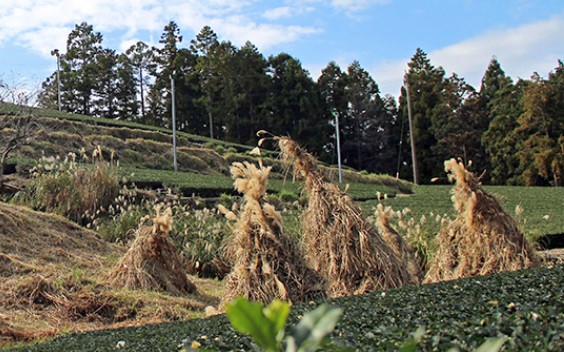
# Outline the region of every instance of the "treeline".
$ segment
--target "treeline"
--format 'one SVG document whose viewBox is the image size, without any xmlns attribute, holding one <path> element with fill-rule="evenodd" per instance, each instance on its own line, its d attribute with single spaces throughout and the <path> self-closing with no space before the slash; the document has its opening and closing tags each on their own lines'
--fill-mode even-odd
<svg viewBox="0 0 564 352">
<path fill-rule="evenodd" d="M 455 74 L 447 78 L 442 68 L 433 66 L 424 51 L 417 49 L 409 64 L 398 105 L 394 97 L 380 94 L 378 84 L 356 60 L 343 70 L 333 62 L 329 63 L 315 82 L 296 58 L 284 52 L 265 58 L 251 42 L 238 48 L 228 41 L 219 41 L 215 32 L 207 25 L 185 46 L 177 23 L 171 22 L 165 26 L 157 48 L 138 42 L 122 54 L 102 46 L 103 36 L 86 23 L 76 25 L 68 37 L 66 52 L 60 55 L 60 77 L 62 110 L 70 112 L 138 122 L 171 128 L 171 83 L 174 79 L 177 128 L 183 131 L 243 144 L 256 144 L 256 131 L 264 129 L 279 135 L 290 135 L 325 162 L 336 163 L 335 118 L 339 120 L 343 164 L 360 170 L 397 175 L 406 179 L 412 179 L 406 92 L 409 87 L 419 179 L 424 184 L 443 173 L 443 161 L 454 156 L 473 163 L 474 171 L 485 171 L 483 181 L 497 184 L 561 185 L 564 165 L 564 67 L 561 61 L 546 80 L 535 73 L 531 79 L 514 82 L 504 72 L 496 58 L 492 59 L 478 91 Z M 39 104 L 48 108 L 57 108 L 57 71 L 43 83 Z"/>
</svg>

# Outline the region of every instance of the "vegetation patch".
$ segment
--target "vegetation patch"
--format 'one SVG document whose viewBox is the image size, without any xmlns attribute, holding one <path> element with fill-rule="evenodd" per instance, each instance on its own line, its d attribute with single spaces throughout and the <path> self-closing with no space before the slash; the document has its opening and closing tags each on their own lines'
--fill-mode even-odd
<svg viewBox="0 0 564 352">
<path fill-rule="evenodd" d="M 36 212 L 24 207 L 14 206 L 0 202 L 0 346 L 16 342 L 29 341 L 70 331 L 86 331 L 192 318 L 202 316 L 205 306 L 218 304 L 217 296 L 222 284 L 211 280 L 204 282 L 197 278 L 191 278 L 199 288 L 199 292 L 182 297 L 176 297 L 156 292 L 140 292 L 110 288 L 102 278 L 126 250 L 122 247 L 103 240 L 95 233 L 85 229 L 57 215 Z"/>
<path fill-rule="evenodd" d="M 471 351 L 491 337 L 505 336 L 509 338 L 504 345 L 503 351 L 558 351 L 564 348 L 564 333 L 561 323 L 564 318 L 563 282 L 564 266 L 560 265 L 551 268 L 545 267 L 469 278 L 441 283 L 409 287 L 331 300 L 327 303 L 343 309 L 343 316 L 330 338 L 334 344 L 362 351 L 397 350 L 418 328 L 423 327 L 423 335 L 418 343 L 418 351 L 446 350 L 455 347 L 463 351 Z M 225 316 L 216 316 L 211 318 L 115 330 L 97 331 L 84 334 L 70 334 L 36 346 L 26 347 L 26 351 L 59 351 L 63 350 L 88 351 L 95 347 L 97 351 L 113 351 L 119 341 L 124 341 L 123 351 L 155 350 L 175 352 L 183 341 L 196 341 L 201 344 L 201 349 L 215 351 L 252 350 L 251 339 L 233 330 Z M 294 324 L 304 312 L 312 310 L 318 303 L 294 306 L 289 320 Z"/>
</svg>

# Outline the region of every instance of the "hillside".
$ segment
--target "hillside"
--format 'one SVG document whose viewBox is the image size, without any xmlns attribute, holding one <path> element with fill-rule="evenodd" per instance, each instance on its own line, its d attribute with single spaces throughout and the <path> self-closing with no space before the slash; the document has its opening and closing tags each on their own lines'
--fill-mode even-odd
<svg viewBox="0 0 564 352">
<path fill-rule="evenodd" d="M 120 329 L 108 333 L 98 332 L 85 336 L 102 336 L 104 349 L 114 349 L 113 335 L 138 337 L 136 331 L 153 336 L 156 342 L 176 347 L 184 337 L 197 338 L 185 332 L 186 323 L 152 326 L 146 324 L 188 320 L 205 316 L 205 306 L 217 306 L 224 292 L 222 278 L 231 269 L 224 260 L 223 247 L 233 228 L 216 209 L 218 201 L 234 210 L 239 203 L 228 170 L 233 161 L 257 162 L 257 157 L 249 153 L 252 147 L 228 144 L 198 136 L 179 133 L 179 172 L 173 172 L 170 131 L 128 122 L 99 119 L 38 109 L 33 111 L 34 135 L 11 154 L 4 185 L 0 192 L 0 200 L 33 206 L 37 209 L 62 213 L 61 204 L 73 204 L 77 197 L 64 188 L 81 171 L 97 171 L 99 166 L 114 176 L 119 193 L 106 197 L 112 206 L 97 207 L 86 217 L 75 218 L 76 224 L 60 216 L 6 203 L 0 201 L 0 347 L 67 333 L 146 325 L 143 329 Z M 176 297 L 163 293 L 110 288 L 104 278 L 129 247 L 136 229 L 146 216 L 153 216 L 158 205 L 173 208 L 174 224 L 169 235 L 184 256 L 183 268 L 186 273 L 214 278 L 209 279 L 188 275 L 199 291 L 184 297 Z M 439 225 L 434 216 L 454 212 L 449 193 L 451 186 L 418 186 L 387 176 L 366 174 L 346 169 L 343 187 L 362 208 L 366 217 L 374 216 L 374 209 L 379 203 L 399 210 L 409 208 L 405 213 L 423 231 L 422 235 L 432 240 Z M 544 235 L 564 233 L 562 188 L 487 187 L 500 199 L 508 213 L 513 214 L 517 206 L 523 207 L 521 227 L 536 240 Z M 273 166 L 272 178 L 268 182 L 268 199 L 281 213 L 285 230 L 295 237 L 301 236 L 299 220 L 307 201 L 299 183 L 294 183 L 286 165 L 272 152 L 264 151 L 264 164 Z M 39 188 L 25 187 L 34 183 L 33 168 L 41 157 L 49 157 L 52 161 L 76 158 L 78 167 L 50 185 L 56 207 L 49 208 L 33 201 L 39 199 Z M 334 301 L 336 305 L 368 307 L 379 299 L 378 294 L 350 303 L 347 299 Z M 394 325 L 394 343 L 405 339 L 418 326 Z M 427 286 L 395 291 L 400 302 L 404 291 L 416 301 L 421 292 L 431 292 L 434 288 Z M 19 117 L 18 112 L 0 104 L 0 123 Z M 461 292 L 451 284 L 440 289 L 441 294 L 456 302 Z M 362 317 L 357 324 L 378 324 L 373 315 L 365 316 L 353 307 L 351 311 Z M 349 316 L 343 329 L 346 338 L 357 339 L 356 332 L 347 331 L 355 319 Z M 509 300 L 520 295 L 511 277 L 506 290 L 511 290 Z M 0 129 L 0 148 L 13 131 L 9 128 Z M 92 151 L 100 145 L 103 157 L 93 161 Z M 164 337 L 167 325 L 176 330 L 170 340 Z M 335 171 L 330 165 L 321 165 L 325 173 L 335 176 Z M 553 271 L 539 274 L 552 277 L 562 272 L 560 267 Z M 57 340 L 52 350 L 60 349 L 59 342 L 65 344 L 65 338 Z M 545 305 L 550 320 L 552 298 Z M 218 321 L 204 319 L 206 329 Z M 383 312 L 391 316 L 402 312 L 389 311 L 383 308 Z M 539 288 L 545 281 L 531 278 Z M 374 333 L 382 333 L 380 328 L 373 327 Z M 219 318 L 224 331 L 225 318 Z M 490 282 L 493 288 L 497 279 L 492 278 Z M 496 333 L 497 325 L 487 333 Z M 17 198 L 27 192 L 28 198 Z M 453 324 L 459 324 L 454 313 Z M 452 329 L 454 337 L 460 332 Z M 562 288 L 555 284 L 554 291 Z"/>
<path fill-rule="evenodd" d="M 208 295 L 208 291 L 215 292 L 219 283 L 206 282 L 193 277 L 199 288 L 199 293 L 183 298 L 148 292 L 135 292 L 124 290 L 115 290 L 107 286 L 103 277 L 125 251 L 124 247 L 108 243 L 93 232 L 85 229 L 59 216 L 32 211 L 27 208 L 8 205 L 0 202 L 0 345 L 60 334 L 67 331 L 85 331 L 136 325 L 189 318 L 203 314 L 205 305 L 214 304 L 216 299 Z"/>
<path fill-rule="evenodd" d="M 91 157 L 91 153 L 97 146 L 101 147 L 105 159 L 120 163 L 120 174 L 141 187 L 160 188 L 179 188 L 185 195 L 218 196 L 223 193 L 233 193 L 229 167 L 234 161 L 247 161 L 256 162 L 257 157 L 250 154 L 251 149 L 255 147 L 235 144 L 181 132 L 177 133 L 177 163 L 179 173 L 173 173 L 172 131 L 127 121 L 112 120 L 78 115 L 43 109 L 24 109 L 8 104 L 0 104 L 0 123 L 27 114 L 33 114 L 36 128 L 28 143 L 16 149 L 9 157 L 6 173 L 16 172 L 24 175 L 42 157 L 51 157 L 68 158 L 72 153 L 78 162 L 87 162 Z M 382 175 L 367 175 L 346 168 L 343 172 L 345 182 L 351 185 L 352 190 L 360 189 L 355 197 L 367 199 L 375 198 L 376 191 L 367 196 L 362 184 L 380 185 L 379 191 L 392 195 L 398 193 L 411 193 L 410 183 Z M 264 149 L 263 158 L 267 164 L 273 167 L 271 191 L 278 192 L 285 188 L 295 192 L 297 188 L 290 181 L 284 182 L 289 177 L 286 165 L 277 158 L 275 153 Z M 0 130 L 0 141 L 5 141 L 14 130 L 8 129 Z M 329 166 L 323 166 L 332 177 L 336 177 L 336 169 Z M 199 185 L 191 186 L 192 179 L 201 180 Z M 202 180 L 202 175 L 213 176 Z"/>
</svg>

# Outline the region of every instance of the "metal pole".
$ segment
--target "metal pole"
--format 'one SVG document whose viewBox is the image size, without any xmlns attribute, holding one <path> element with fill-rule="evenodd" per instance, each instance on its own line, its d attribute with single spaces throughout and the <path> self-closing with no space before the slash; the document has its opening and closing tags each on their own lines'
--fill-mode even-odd
<svg viewBox="0 0 564 352">
<path fill-rule="evenodd" d="M 413 175 L 414 183 L 418 186 L 418 179 L 417 164 L 416 151 L 415 140 L 413 132 L 413 126 L 411 106 L 409 86 L 408 80 L 406 75 L 405 80 L 407 101 L 408 117 L 410 132 L 410 139 L 413 169 Z"/>
<path fill-rule="evenodd" d="M 172 114 L 172 119 L 173 141 L 173 157 L 174 171 L 177 172 L 177 163 L 176 142 L 176 124 L 175 91 L 174 76 L 174 71 L 172 76 L 171 74 L 171 92 Z"/>
<path fill-rule="evenodd" d="M 339 183 L 342 183 L 342 175 L 341 154 L 340 145 L 339 120 L 338 115 L 339 114 L 334 111 L 331 112 L 333 113 L 335 120 L 335 129 L 336 137 L 337 151 L 338 167 L 338 171 Z"/>
</svg>

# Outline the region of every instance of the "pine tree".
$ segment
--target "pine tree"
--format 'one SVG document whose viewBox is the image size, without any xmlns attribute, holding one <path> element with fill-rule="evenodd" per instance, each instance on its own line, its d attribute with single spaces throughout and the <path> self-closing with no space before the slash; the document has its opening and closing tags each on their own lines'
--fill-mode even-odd
<svg viewBox="0 0 564 352">
<path fill-rule="evenodd" d="M 126 58 L 128 59 L 128 63 L 132 68 L 137 76 L 136 81 L 139 86 L 138 95 L 140 103 L 140 115 L 141 122 L 145 123 L 145 91 L 148 83 L 145 74 L 150 71 L 154 64 L 154 56 L 148 45 L 141 41 L 139 41 L 126 50 Z"/>
<path fill-rule="evenodd" d="M 348 109 L 346 114 L 342 121 L 342 128 L 343 132 L 342 141 L 342 153 L 344 163 L 357 169 L 374 169 L 370 162 L 365 158 L 374 156 L 379 153 L 373 148 L 377 145 L 376 136 L 379 128 L 377 115 L 384 104 L 379 95 L 379 88 L 369 73 L 360 66 L 359 62 L 355 61 L 347 68 L 347 78 L 346 93 Z"/>
<path fill-rule="evenodd" d="M 419 181 L 423 183 L 429 182 L 431 178 L 441 174 L 443 161 L 433 153 L 432 148 L 436 145 L 437 141 L 432 131 L 432 122 L 433 110 L 442 102 L 442 93 L 444 86 L 444 71 L 441 67 L 435 68 L 431 63 L 424 51 L 418 48 L 408 65 L 409 69 L 406 78 L 409 85 L 410 96 L 413 118 L 413 134 L 415 141 Z M 407 120 L 406 90 L 403 87 L 400 99 L 400 118 Z M 409 159 L 405 161 L 411 170 L 411 152 L 408 144 L 404 143 L 404 147 L 403 155 Z"/>
<path fill-rule="evenodd" d="M 278 135 L 289 135 L 307 148 L 311 152 L 320 156 L 329 139 L 329 123 L 318 114 L 320 107 L 320 96 L 314 82 L 298 60 L 286 53 L 282 53 L 278 55 L 269 57 L 269 72 L 271 79 L 268 101 L 268 119 L 264 122 L 270 131 Z"/>
<path fill-rule="evenodd" d="M 236 78 L 236 84 L 233 93 L 236 107 L 234 132 L 232 130 L 232 138 L 239 143 L 256 144 L 256 132 L 266 127 L 260 123 L 267 118 L 265 106 L 268 96 L 268 92 L 270 80 L 267 74 L 268 62 L 255 46 L 251 42 L 247 42 L 235 53 L 234 66 Z"/>
<path fill-rule="evenodd" d="M 482 138 L 482 144 L 485 151 L 490 165 L 489 178 L 491 182 L 497 184 L 516 183 L 518 176 L 518 161 L 516 154 L 517 137 L 515 131 L 517 124 L 517 118 L 522 114 L 522 105 L 521 100 L 523 83 L 513 84 L 512 79 L 506 76 L 498 61 L 494 58 L 490 63 L 483 77 L 480 93 L 489 120 L 488 127 Z"/>
<path fill-rule="evenodd" d="M 75 26 L 67 38 L 67 53 L 61 56 L 61 79 L 62 103 L 64 110 L 75 113 L 90 115 L 92 111 L 92 107 L 94 92 L 96 88 L 97 72 L 97 64 L 96 60 L 102 49 L 101 45 L 103 38 L 101 34 L 93 31 L 93 26 L 84 22 Z"/>
<path fill-rule="evenodd" d="M 170 21 L 164 28 L 159 42 L 162 46 L 159 48 L 152 48 L 156 54 L 155 59 L 155 65 L 151 67 L 151 74 L 155 79 L 154 83 L 151 87 L 148 96 L 149 110 L 147 113 L 147 119 L 149 123 L 166 128 L 170 128 L 171 124 L 170 120 L 172 104 L 170 91 L 171 85 L 171 77 L 174 71 L 174 61 L 178 52 L 178 45 L 182 40 L 179 27 L 174 21 Z"/>
<path fill-rule="evenodd" d="M 205 107 L 208 117 L 208 122 L 207 126 L 209 130 L 209 134 L 210 138 L 214 138 L 214 131 L 219 130 L 218 126 L 214 126 L 214 103 L 218 95 L 218 83 L 220 78 L 214 68 L 214 50 L 219 46 L 219 42 L 217 38 L 217 34 L 208 26 L 204 26 L 201 30 L 191 42 L 191 50 L 197 57 L 196 72 L 199 74 L 200 84 L 203 94 L 199 99 L 200 103 Z"/>
<path fill-rule="evenodd" d="M 341 131 L 341 121 L 347 116 L 348 102 L 346 91 L 347 81 L 348 77 L 335 62 L 330 62 L 322 71 L 320 76 L 317 82 L 317 86 L 321 96 L 322 110 L 323 119 L 330 122 L 335 129 L 335 118 L 339 118 L 339 131 Z M 336 134 L 334 134 L 329 144 L 332 152 L 331 161 L 336 164 L 337 163 Z M 343 132 L 339 132 L 341 136 Z"/>
</svg>

